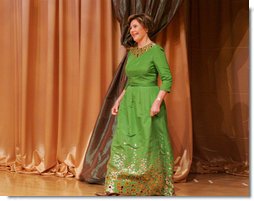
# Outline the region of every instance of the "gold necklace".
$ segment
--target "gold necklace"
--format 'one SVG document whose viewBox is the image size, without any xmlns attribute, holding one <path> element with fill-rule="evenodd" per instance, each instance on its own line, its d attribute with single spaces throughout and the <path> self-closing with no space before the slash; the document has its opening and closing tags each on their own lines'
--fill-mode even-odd
<svg viewBox="0 0 254 201">
<path fill-rule="evenodd" d="M 153 42 L 150 43 L 140 48 L 136 47 L 134 47 L 128 48 L 133 55 L 137 57 L 141 56 L 143 54 L 149 50 L 154 44 Z"/>
</svg>

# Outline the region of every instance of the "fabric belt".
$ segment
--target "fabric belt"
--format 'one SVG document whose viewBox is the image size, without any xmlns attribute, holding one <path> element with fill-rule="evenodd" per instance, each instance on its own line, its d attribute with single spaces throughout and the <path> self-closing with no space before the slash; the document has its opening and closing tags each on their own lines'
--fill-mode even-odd
<svg viewBox="0 0 254 201">
<path fill-rule="evenodd" d="M 128 87 L 146 87 L 155 86 L 159 86 L 157 84 L 153 83 L 146 83 L 142 84 L 128 84 Z"/>
</svg>

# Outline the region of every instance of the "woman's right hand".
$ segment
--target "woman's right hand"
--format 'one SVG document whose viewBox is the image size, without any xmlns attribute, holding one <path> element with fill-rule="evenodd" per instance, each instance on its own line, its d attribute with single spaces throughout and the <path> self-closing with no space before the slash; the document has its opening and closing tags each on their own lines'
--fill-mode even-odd
<svg viewBox="0 0 254 201">
<path fill-rule="evenodd" d="M 116 101 L 114 105 L 111 110 L 112 115 L 117 115 L 119 106 L 120 105 L 119 101 Z"/>
</svg>

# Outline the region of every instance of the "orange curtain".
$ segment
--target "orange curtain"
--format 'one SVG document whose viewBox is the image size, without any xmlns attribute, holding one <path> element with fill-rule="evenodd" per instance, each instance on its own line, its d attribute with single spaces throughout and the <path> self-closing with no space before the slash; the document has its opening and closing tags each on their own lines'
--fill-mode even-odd
<svg viewBox="0 0 254 201">
<path fill-rule="evenodd" d="M 191 88 L 193 123 L 193 147 L 194 154 L 193 161 L 192 172 L 205 173 L 209 173 L 226 172 L 232 174 L 248 175 L 249 159 L 249 15 L 248 0 L 218 0 L 208 1 L 198 0 L 189 2 L 189 38 L 188 43 L 190 80 Z"/>
<path fill-rule="evenodd" d="M 174 181 L 179 182 L 186 181 L 188 175 L 192 164 L 192 123 L 191 100 L 190 93 L 189 70 L 188 60 L 187 43 L 188 23 L 187 19 L 188 13 L 188 2 L 184 1 L 175 15 L 172 21 L 166 29 L 160 33 L 156 39 L 156 43 L 160 44 L 165 50 L 172 74 L 173 82 L 171 93 L 167 95 L 165 100 L 167 108 L 168 122 L 169 131 L 174 153 L 175 165 Z"/>
<path fill-rule="evenodd" d="M 95 120 L 99 111 L 104 95 L 111 80 L 114 70 L 120 61 L 123 51 L 119 44 L 119 28 L 112 16 L 111 1 L 87 0 L 2 0 L 0 4 L 0 100 L 0 168 L 20 172 L 44 174 L 55 174 L 59 176 L 72 176 L 78 174 Z"/>
</svg>

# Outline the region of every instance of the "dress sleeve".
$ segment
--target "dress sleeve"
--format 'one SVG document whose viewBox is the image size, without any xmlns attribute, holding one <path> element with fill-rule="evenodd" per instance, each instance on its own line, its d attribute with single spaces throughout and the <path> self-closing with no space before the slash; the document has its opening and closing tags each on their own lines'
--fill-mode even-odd
<svg viewBox="0 0 254 201">
<path fill-rule="evenodd" d="M 157 70 L 161 79 L 162 83 L 160 87 L 160 89 L 165 91 L 170 92 L 171 87 L 172 83 L 172 77 L 167 59 L 165 54 L 164 49 L 159 46 L 158 45 L 155 49 L 154 53 L 153 58 L 154 63 Z"/>
</svg>

